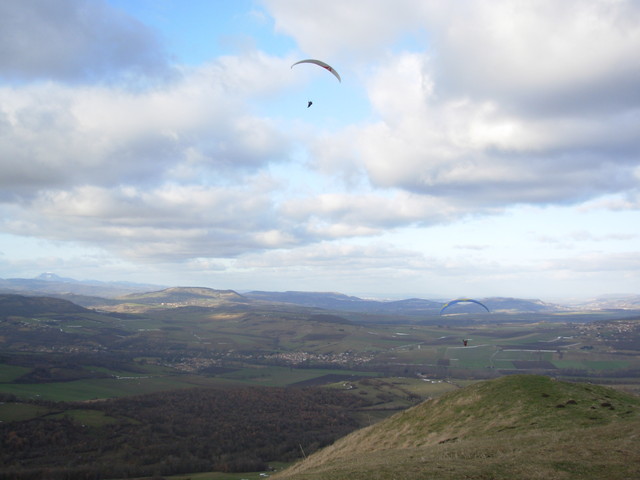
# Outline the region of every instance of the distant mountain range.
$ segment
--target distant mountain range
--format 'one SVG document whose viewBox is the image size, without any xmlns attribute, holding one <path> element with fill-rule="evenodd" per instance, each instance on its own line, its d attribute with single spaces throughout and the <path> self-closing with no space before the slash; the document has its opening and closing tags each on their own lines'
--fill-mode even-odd
<svg viewBox="0 0 640 480">
<path fill-rule="evenodd" d="M 248 298 L 265 301 L 290 303 L 303 306 L 321 308 L 333 310 L 378 314 L 391 314 L 412 315 L 429 313 L 436 314 L 442 309 L 444 302 L 415 298 L 393 301 L 368 300 L 333 292 L 302 292 L 296 291 L 276 292 L 253 291 L 243 294 Z M 547 304 L 538 300 L 532 300 L 494 297 L 480 300 L 492 311 L 513 312 L 528 312 L 532 313 L 562 311 L 563 307 L 557 305 Z M 471 303 L 454 305 L 447 311 L 451 314 L 476 313 L 487 313 L 479 306 Z"/>
<path fill-rule="evenodd" d="M 305 307 L 337 311 L 386 315 L 437 315 L 445 302 L 415 298 L 391 301 L 364 299 L 335 292 L 316 292 L 288 291 L 284 292 L 252 291 L 240 294 L 232 290 L 217 290 L 204 287 L 165 287 L 156 285 L 125 282 L 104 282 L 92 280 L 82 281 L 61 277 L 53 273 L 44 273 L 33 279 L 12 278 L 0 280 L 0 293 L 28 295 L 41 295 L 65 299 L 87 308 L 102 305 L 110 305 L 128 302 L 147 305 L 157 303 L 206 306 L 223 302 L 246 303 L 256 302 L 283 303 Z M 640 310 L 640 295 L 602 297 L 582 304 L 569 306 L 549 303 L 536 299 L 523 299 L 503 297 L 478 298 L 491 312 L 520 314 L 553 313 L 586 310 Z M 471 314 L 487 315 L 481 307 L 472 303 L 461 303 L 447 309 L 448 315 Z"/>
<path fill-rule="evenodd" d="M 53 273 L 48 272 L 31 279 L 16 278 L 0 279 L 0 293 L 37 294 L 44 294 L 63 295 L 65 299 L 77 295 L 113 298 L 128 294 L 156 290 L 163 287 L 158 285 L 146 284 L 140 284 L 129 282 L 103 282 L 95 280 L 77 280 L 70 278 L 61 277 Z"/>
</svg>

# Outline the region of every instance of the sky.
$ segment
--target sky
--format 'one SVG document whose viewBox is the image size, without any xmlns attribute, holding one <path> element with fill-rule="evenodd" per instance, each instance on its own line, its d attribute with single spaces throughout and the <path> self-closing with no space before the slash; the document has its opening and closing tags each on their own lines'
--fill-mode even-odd
<svg viewBox="0 0 640 480">
<path fill-rule="evenodd" d="M 32 278 L 46 271 L 80 280 L 125 281 L 171 286 L 196 286 L 243 291 L 331 291 L 368 298 L 521 297 L 554 301 L 640 292 L 640 2 L 636 0 L 393 0 L 10 0 L 0 2 L 0 278 Z M 340 72 L 341 82 L 317 65 L 292 63 L 309 58 L 322 59 Z"/>
</svg>

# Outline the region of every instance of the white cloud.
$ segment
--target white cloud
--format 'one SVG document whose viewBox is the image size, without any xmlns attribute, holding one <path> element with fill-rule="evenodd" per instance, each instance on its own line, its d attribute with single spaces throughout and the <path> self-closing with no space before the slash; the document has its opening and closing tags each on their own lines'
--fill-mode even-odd
<svg viewBox="0 0 640 480">
<path fill-rule="evenodd" d="M 341 55 L 361 55 L 364 51 L 373 56 L 378 54 L 383 46 L 392 44 L 397 36 L 420 26 L 424 8 L 421 3 L 410 0 L 398 0 L 392 3 L 385 0 L 353 0 L 349 2 L 342 2 L 333 0 L 312 4 L 305 2 L 296 2 L 288 0 L 262 0 L 274 18 L 276 31 L 292 36 L 303 51 L 317 57 L 329 58 Z"/>
<path fill-rule="evenodd" d="M 293 199 L 284 203 L 281 210 L 286 216 L 295 221 L 308 221 L 315 218 L 320 222 L 325 222 L 332 227 L 343 226 L 345 230 L 341 236 L 355 236 L 377 234 L 387 229 L 409 224 L 418 224 L 427 225 L 441 222 L 445 222 L 457 213 L 455 209 L 451 208 L 438 199 L 425 196 L 420 196 L 400 191 L 390 195 L 384 195 L 373 193 L 330 193 L 311 196 L 301 199 Z"/>
<path fill-rule="evenodd" d="M 227 65 L 214 64 L 188 71 L 161 88 L 135 92 L 116 86 L 96 86 L 72 87 L 51 83 L 14 87 L 0 87 L 0 160 L 3 173 L 0 180 L 4 196 L 30 196 L 41 189 L 64 188 L 78 184 L 115 185 L 130 183 L 158 183 L 170 173 L 177 173 L 197 182 L 196 174 L 214 182 L 216 173 L 223 171 L 230 173 L 259 168 L 267 162 L 281 159 L 285 156 L 287 139 L 269 120 L 252 115 L 243 96 L 248 85 L 238 80 L 244 78 L 252 84 L 256 81 L 244 72 L 243 62 L 234 62 L 240 74 Z M 278 77 L 266 71 L 261 76 L 261 89 L 274 88 L 278 83 Z M 228 77 L 239 81 L 235 85 Z"/>
</svg>

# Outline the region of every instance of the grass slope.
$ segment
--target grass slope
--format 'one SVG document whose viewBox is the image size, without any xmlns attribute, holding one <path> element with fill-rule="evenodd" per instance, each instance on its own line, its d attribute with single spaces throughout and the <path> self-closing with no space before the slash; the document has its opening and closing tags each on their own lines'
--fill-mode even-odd
<svg viewBox="0 0 640 480">
<path fill-rule="evenodd" d="M 497 479 L 619 479 L 640 478 L 640 398 L 600 386 L 555 381 L 547 377 L 531 375 L 514 375 L 475 384 L 421 404 L 370 427 L 357 431 L 274 477 L 278 479 L 350 479 Z"/>
</svg>

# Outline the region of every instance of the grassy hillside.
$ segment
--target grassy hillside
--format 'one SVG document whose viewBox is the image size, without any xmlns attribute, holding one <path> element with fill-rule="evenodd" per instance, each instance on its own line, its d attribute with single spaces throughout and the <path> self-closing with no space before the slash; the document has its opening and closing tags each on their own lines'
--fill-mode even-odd
<svg viewBox="0 0 640 480">
<path fill-rule="evenodd" d="M 640 478 L 640 398 L 600 386 L 555 381 L 547 377 L 530 375 L 515 375 L 479 383 L 423 403 L 370 427 L 357 431 L 274 477 L 278 479 L 380 479 L 514 479 L 619 479 Z"/>
</svg>

